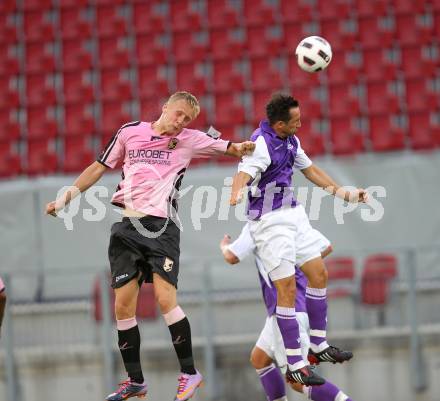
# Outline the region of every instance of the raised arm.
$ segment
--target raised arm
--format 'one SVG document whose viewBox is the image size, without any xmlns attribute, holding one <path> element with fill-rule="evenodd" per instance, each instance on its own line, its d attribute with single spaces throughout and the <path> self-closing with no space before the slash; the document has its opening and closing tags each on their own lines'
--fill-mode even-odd
<svg viewBox="0 0 440 401">
<path fill-rule="evenodd" d="M 46 205 L 46 213 L 55 217 L 57 212 L 62 209 L 73 199 L 79 194 L 85 191 L 97 182 L 103 175 L 107 168 L 106 166 L 97 161 L 96 161 L 86 168 L 74 182 L 72 186 L 67 189 L 63 194 L 63 195 L 56 200 L 51 202 Z"/>
<path fill-rule="evenodd" d="M 255 148 L 255 143 L 251 141 L 244 141 L 246 142 L 238 143 L 230 143 L 225 153 L 227 155 L 235 157 L 240 158 L 243 156 L 252 154 Z"/>
<path fill-rule="evenodd" d="M 360 188 L 353 191 L 347 191 L 337 183 L 323 170 L 314 164 L 313 164 L 308 167 L 301 170 L 306 178 L 317 186 L 334 195 L 348 202 L 354 202 L 352 203 L 361 202 L 366 203 L 368 200 L 368 193 L 364 189 Z"/>
</svg>

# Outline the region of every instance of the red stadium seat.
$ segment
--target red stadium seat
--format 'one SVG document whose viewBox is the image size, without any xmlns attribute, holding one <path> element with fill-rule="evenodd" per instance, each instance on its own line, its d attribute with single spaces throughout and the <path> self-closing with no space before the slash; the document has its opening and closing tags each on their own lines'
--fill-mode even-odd
<svg viewBox="0 0 440 401">
<path fill-rule="evenodd" d="M 17 149 L 17 144 L 10 142 L 0 143 L 0 177 L 3 178 L 8 177 L 12 177 L 16 176 L 22 172 L 21 162 L 21 158 Z"/>
<path fill-rule="evenodd" d="M 0 14 L 0 43 L 5 45 L 15 43 L 17 40 L 17 30 L 16 23 L 12 15 L 4 14 Z"/>
<path fill-rule="evenodd" d="M 254 126 L 258 125 L 260 121 L 266 118 L 266 105 L 269 101 L 275 91 L 270 89 L 259 91 L 254 91 L 252 94 L 253 106 L 252 110 L 251 118 L 249 122 Z"/>
<path fill-rule="evenodd" d="M 215 60 L 224 59 L 228 59 L 235 60 L 241 57 L 243 53 L 245 46 L 245 42 L 233 37 L 231 30 L 215 29 L 217 30 L 211 30 L 209 34 L 210 36 L 210 49 L 211 57 Z"/>
<path fill-rule="evenodd" d="M 164 32 L 166 27 L 166 18 L 168 17 L 162 14 L 155 13 L 154 8 L 154 3 L 150 2 L 141 2 L 133 5 L 133 17 L 134 29 L 137 35 L 144 34 L 148 34 L 152 35 L 158 32 Z"/>
<path fill-rule="evenodd" d="M 208 84 L 206 75 L 203 71 L 203 65 L 194 63 L 186 63 L 184 64 L 176 64 L 175 68 L 176 74 L 176 83 L 178 89 L 183 89 L 190 92 L 196 94 L 194 95 L 200 96 L 206 93 Z"/>
<path fill-rule="evenodd" d="M 404 130 L 396 125 L 388 115 L 382 115 L 378 116 L 370 116 L 370 138 L 372 142 L 372 146 L 373 150 L 378 152 L 400 150 L 404 149 L 405 145 L 405 135 Z"/>
<path fill-rule="evenodd" d="M 409 115 L 409 135 L 412 148 L 416 150 L 431 149 L 438 148 L 440 145 L 440 124 L 435 125 L 433 115 L 432 117 L 428 111 L 424 112 L 414 113 Z"/>
<path fill-rule="evenodd" d="M 101 85 L 101 96 L 102 100 L 106 101 L 110 101 L 117 100 L 124 101 L 131 100 L 133 95 L 132 84 L 129 76 L 127 71 L 116 69 L 111 70 L 101 70 L 101 77 L 100 81 Z"/>
<path fill-rule="evenodd" d="M 62 168 L 65 173 L 70 173 L 77 172 L 81 171 L 89 165 L 96 159 L 96 155 L 93 149 L 92 142 L 92 137 L 82 136 L 81 137 L 65 138 L 64 143 L 64 155 L 63 166 Z"/>
<path fill-rule="evenodd" d="M 336 85 L 337 84 L 356 84 L 360 76 L 361 68 L 361 63 L 356 59 L 360 56 L 356 53 L 339 51 L 335 51 L 332 58 L 331 65 L 332 68 L 328 68 L 323 74 L 319 74 L 323 76 L 327 75 L 329 83 Z M 308 74 L 313 76 L 318 74 Z"/>
<path fill-rule="evenodd" d="M 440 98 L 439 93 L 434 92 L 430 87 L 429 82 L 425 79 L 421 78 L 421 79 L 406 80 L 406 98 L 407 108 L 409 112 L 418 112 L 428 110 L 434 110 L 440 106 Z"/>
<path fill-rule="evenodd" d="M 425 6 L 429 1 L 424 0 L 417 2 L 416 2 L 412 0 L 392 0 L 391 2 L 393 6 L 393 13 L 397 15 L 402 14 L 408 14 L 423 13 L 425 10 Z"/>
<path fill-rule="evenodd" d="M 356 128 L 352 119 L 344 117 L 340 118 L 334 119 L 331 120 L 331 130 L 332 152 L 335 155 L 353 155 L 364 151 L 364 138 L 360 130 Z"/>
<path fill-rule="evenodd" d="M 58 0 L 58 4 L 61 9 L 70 9 L 68 8 L 76 9 L 80 7 L 84 7 L 88 5 L 89 1 L 90 0 Z"/>
<path fill-rule="evenodd" d="M 312 3 L 302 0 L 280 0 L 280 5 L 281 17 L 283 22 L 310 22 L 313 18 L 314 10 L 314 6 Z"/>
<path fill-rule="evenodd" d="M 176 32 L 184 32 L 189 30 L 194 31 L 199 30 L 202 26 L 202 18 L 200 13 L 191 8 L 190 0 L 171 0 L 169 3 L 170 7 L 171 29 Z"/>
<path fill-rule="evenodd" d="M 166 75 L 166 71 L 161 66 L 155 65 L 150 66 L 142 67 L 138 70 L 138 85 L 140 97 L 142 99 L 146 99 L 166 97 L 170 94 L 170 90 L 167 76 Z"/>
<path fill-rule="evenodd" d="M 392 58 L 392 53 L 387 49 L 377 48 L 379 49 L 371 49 L 363 51 L 363 59 L 362 68 L 365 78 L 368 82 L 372 82 L 376 81 L 383 82 L 391 81 L 397 79 L 398 69 L 398 64 Z"/>
<path fill-rule="evenodd" d="M 417 46 L 428 45 L 433 42 L 434 38 L 434 26 L 429 27 L 418 24 L 419 19 L 418 15 L 413 14 L 405 15 L 396 15 L 396 20 L 397 40 L 399 41 L 399 45 L 403 47 L 406 46 Z"/>
<path fill-rule="evenodd" d="M 329 282 L 328 295 L 329 298 L 336 298 L 350 296 L 353 294 L 355 271 L 354 260 L 350 257 L 333 257 L 325 260 L 325 264 L 327 269 Z"/>
<path fill-rule="evenodd" d="M 119 36 L 123 36 L 127 34 L 127 23 L 124 17 L 120 15 L 120 10 L 118 6 L 113 3 L 111 4 L 104 5 L 97 7 L 97 32 L 99 37 L 110 37 L 114 38 Z"/>
<path fill-rule="evenodd" d="M 0 13 L 3 14 L 15 12 L 17 8 L 17 4 L 16 0 L 4 0 L 0 2 Z"/>
<path fill-rule="evenodd" d="M 89 71 L 72 71 L 63 73 L 63 93 L 64 103 L 68 104 L 73 103 L 88 103 L 93 101 L 95 97 L 91 74 Z"/>
<path fill-rule="evenodd" d="M 19 56 L 17 50 L 14 46 L 4 45 L 6 46 L 0 46 L 0 76 L 9 76 L 18 74 L 20 69 L 19 62 Z"/>
<path fill-rule="evenodd" d="M 253 59 L 251 61 L 251 87 L 253 91 L 269 89 L 273 88 L 275 90 L 278 88 L 282 88 L 284 84 L 284 80 L 283 73 L 280 69 L 278 65 L 275 64 L 274 60 L 264 57 L 263 58 Z"/>
<path fill-rule="evenodd" d="M 247 28 L 247 36 L 246 45 L 249 56 L 253 58 L 262 57 L 270 57 L 268 56 L 278 57 L 282 55 L 284 48 L 282 38 L 270 37 L 270 31 L 264 26 L 253 26 Z"/>
<path fill-rule="evenodd" d="M 262 27 L 267 26 L 274 23 L 275 19 L 276 11 L 272 4 L 270 5 L 263 0 L 243 0 L 242 2 L 243 6 L 244 24 L 248 26 L 255 26 Z"/>
<path fill-rule="evenodd" d="M 101 125 L 101 132 L 104 136 L 108 135 L 112 135 L 124 124 L 130 121 L 134 120 L 128 108 L 128 104 L 124 103 L 121 103 L 121 101 L 113 101 L 111 102 L 102 102 Z"/>
<path fill-rule="evenodd" d="M 309 157 L 311 158 L 325 154 L 325 143 L 323 135 L 318 131 L 314 129 L 314 120 L 306 119 L 302 121 L 301 126 L 297 134 L 300 140 L 301 146 Z"/>
<path fill-rule="evenodd" d="M 4 109 L 0 111 L 0 124 L 2 128 L 0 131 L 0 142 L 8 142 L 13 141 L 19 139 L 20 135 L 20 126 L 18 122 L 18 117 L 17 112 L 10 109 Z"/>
<path fill-rule="evenodd" d="M 56 136 L 58 129 L 55 110 L 51 107 L 39 106 L 38 107 L 28 108 L 27 111 L 27 136 L 28 140 L 34 139 L 45 138 L 52 138 Z"/>
<path fill-rule="evenodd" d="M 361 300 L 364 305 L 371 305 L 382 306 L 388 303 L 389 299 L 391 281 L 397 277 L 397 258 L 393 255 L 383 255 L 374 255 L 367 258 L 365 262 L 361 280 Z"/>
<path fill-rule="evenodd" d="M 319 4 L 318 12 L 320 21 L 327 20 L 340 20 L 349 18 L 352 6 L 350 0 L 337 0 L 331 2 L 329 1 L 325 1 Z"/>
<path fill-rule="evenodd" d="M 91 37 L 92 33 L 92 27 L 91 23 L 85 16 L 85 9 L 75 8 L 71 8 L 69 9 L 62 9 L 60 12 L 60 28 L 61 36 L 63 40 L 70 39 L 76 39 L 80 38 L 85 39 Z"/>
<path fill-rule="evenodd" d="M 29 75 L 26 76 L 26 101 L 28 106 L 48 105 L 52 106 L 56 104 L 57 97 L 56 90 L 56 83 L 54 75 L 36 74 Z"/>
<path fill-rule="evenodd" d="M 393 86 L 391 84 L 382 82 L 374 82 L 368 84 L 367 89 L 367 100 L 368 110 L 370 114 L 382 114 L 397 113 L 400 109 L 400 101 L 399 96 L 389 88 Z"/>
<path fill-rule="evenodd" d="M 50 9 L 52 6 L 52 0 L 24 0 L 22 5 L 24 11 L 46 10 Z"/>
<path fill-rule="evenodd" d="M 207 57 L 209 50 L 209 43 L 205 40 L 201 40 L 204 38 L 199 36 L 200 32 L 174 32 L 172 45 L 175 62 L 179 63 L 192 62 L 205 61 Z"/>
<path fill-rule="evenodd" d="M 2 77 L 0 75 L 0 109 L 6 109 L 10 110 L 19 106 L 20 100 L 19 93 L 18 80 L 8 76 Z"/>
<path fill-rule="evenodd" d="M 290 92 L 293 97 L 298 100 L 301 108 L 304 119 L 318 118 L 322 116 L 322 105 L 319 96 L 319 87 L 314 88 L 309 86 L 295 86 L 290 87 Z"/>
<path fill-rule="evenodd" d="M 101 69 L 116 68 L 126 68 L 130 66 L 130 53 L 126 42 L 126 38 L 102 38 L 99 42 L 99 62 Z"/>
<path fill-rule="evenodd" d="M 45 73 L 54 72 L 56 64 L 55 52 L 53 43 L 31 43 L 26 46 L 26 73 Z"/>
<path fill-rule="evenodd" d="M 402 51 L 401 61 L 402 61 L 401 67 L 405 76 L 405 79 L 414 78 L 429 77 L 433 77 L 436 73 L 436 71 L 440 64 L 440 58 L 437 58 L 437 61 L 429 59 L 425 56 L 424 47 L 416 46 L 414 47 L 403 48 Z"/>
<path fill-rule="evenodd" d="M 357 87 L 353 85 L 332 85 L 328 87 L 329 95 L 329 109 L 331 117 L 356 116 L 360 114 L 361 105 L 361 101 L 358 93 L 357 92 Z"/>
<path fill-rule="evenodd" d="M 136 36 L 136 60 L 139 65 L 143 66 L 147 65 L 160 64 L 166 64 L 169 60 L 169 56 L 170 52 L 167 45 L 158 43 L 159 38 L 152 34 Z"/>
<path fill-rule="evenodd" d="M 245 86 L 245 77 L 243 71 L 240 70 L 240 63 L 236 62 L 233 60 L 218 60 L 213 63 L 213 77 L 212 81 L 213 89 L 214 93 L 218 93 L 229 92 L 233 91 L 238 92 L 243 91 Z"/>
<path fill-rule="evenodd" d="M 387 11 L 388 0 L 372 0 L 368 1 L 362 0 L 355 0 L 354 9 L 359 17 L 377 17 L 385 15 Z"/>
<path fill-rule="evenodd" d="M 339 19 L 335 19 L 333 20 L 329 20 L 321 21 L 320 25 L 321 27 L 321 34 L 331 45 L 333 51 L 341 49 L 341 50 L 353 48 L 355 45 L 357 38 L 357 32 L 346 29 L 346 21 Z M 330 4 L 332 3 L 326 2 L 322 4 Z"/>
<path fill-rule="evenodd" d="M 80 103 L 76 104 L 70 104 L 65 106 L 64 111 L 64 135 L 67 137 L 72 137 L 88 135 L 93 134 L 95 130 L 95 122 L 93 112 L 93 105 L 85 103 Z"/>
<path fill-rule="evenodd" d="M 231 3 L 227 0 L 217 0 L 215 1 L 210 1 L 206 2 L 207 6 L 208 25 L 210 29 L 225 28 L 230 28 L 235 27 L 239 25 L 239 13 L 237 9 L 231 6 Z"/>
<path fill-rule="evenodd" d="M 236 125 L 244 124 L 245 120 L 245 110 L 243 106 L 237 97 L 234 93 L 225 93 L 223 94 L 219 94 L 215 96 L 215 108 L 216 112 L 215 123 L 216 127 L 219 126 L 231 125 L 235 126 Z"/>
<path fill-rule="evenodd" d="M 49 42 L 54 40 L 55 36 L 55 27 L 53 23 L 49 12 L 41 11 L 32 11 L 34 12 L 24 13 L 24 26 L 25 42 Z"/>
<path fill-rule="evenodd" d="M 73 40 L 64 41 L 62 45 L 62 56 L 63 64 L 62 69 L 65 71 L 71 71 L 86 70 L 91 69 L 93 65 L 92 52 L 86 49 L 87 42 L 79 40 L 71 39 Z"/>
<path fill-rule="evenodd" d="M 358 20 L 359 40 L 362 45 L 363 49 L 387 48 L 392 46 L 395 39 L 395 31 L 391 28 L 385 28 L 381 22 L 381 19 L 377 17 L 368 17 L 366 18 L 362 18 Z"/>
<path fill-rule="evenodd" d="M 56 142 L 52 139 L 40 139 L 36 140 L 29 140 L 27 150 L 27 165 L 25 172 L 29 175 L 44 175 L 54 173 L 57 171 L 58 165 L 58 157 L 56 151 Z"/>
<path fill-rule="evenodd" d="M 155 121 L 159 117 L 161 113 L 161 109 L 163 105 L 163 99 L 155 97 L 148 99 L 142 99 L 140 103 L 141 119 L 143 121 Z"/>
</svg>

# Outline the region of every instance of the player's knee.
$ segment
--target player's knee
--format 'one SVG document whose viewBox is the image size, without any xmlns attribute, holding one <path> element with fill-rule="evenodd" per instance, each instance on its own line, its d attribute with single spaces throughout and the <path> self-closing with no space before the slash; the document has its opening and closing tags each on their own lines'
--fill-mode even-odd
<svg viewBox="0 0 440 401">
<path fill-rule="evenodd" d="M 134 316 L 135 316 L 136 310 L 136 303 L 134 303 L 134 308 L 132 302 L 124 302 L 126 301 L 120 299 L 116 299 L 115 302 L 115 311 L 116 319 L 121 320 L 128 319 Z"/>
<path fill-rule="evenodd" d="M 175 306 L 173 298 L 166 291 L 162 291 L 164 292 L 156 293 L 155 296 L 156 302 L 158 305 L 160 309 L 162 314 L 167 313 Z"/>
<path fill-rule="evenodd" d="M 294 279 L 292 277 L 292 279 L 284 282 L 279 286 L 277 288 L 277 295 L 279 302 L 277 303 L 284 305 L 290 304 L 290 303 L 294 302 L 296 295 L 296 284 Z"/>
<path fill-rule="evenodd" d="M 261 356 L 254 349 L 251 353 L 250 358 L 250 362 L 254 369 L 262 369 L 270 365 L 271 361 L 268 361 L 267 358 L 261 358 Z"/>
</svg>

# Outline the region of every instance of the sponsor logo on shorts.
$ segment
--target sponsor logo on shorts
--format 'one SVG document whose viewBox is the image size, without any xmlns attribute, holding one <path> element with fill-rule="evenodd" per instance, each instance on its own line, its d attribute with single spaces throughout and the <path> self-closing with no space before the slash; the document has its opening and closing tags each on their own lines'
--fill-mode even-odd
<svg viewBox="0 0 440 401">
<path fill-rule="evenodd" d="M 122 279 L 126 278 L 127 276 L 128 278 L 128 274 L 127 273 L 116 277 L 115 280 L 116 283 Z"/>
<path fill-rule="evenodd" d="M 170 258 L 166 257 L 165 260 L 163 267 L 164 271 L 166 272 L 170 272 L 172 270 L 174 262 Z"/>
</svg>

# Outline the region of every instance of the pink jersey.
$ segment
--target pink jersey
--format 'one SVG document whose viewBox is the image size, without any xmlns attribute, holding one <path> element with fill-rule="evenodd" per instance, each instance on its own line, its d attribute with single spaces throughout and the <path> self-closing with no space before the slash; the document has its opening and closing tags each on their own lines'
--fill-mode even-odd
<svg viewBox="0 0 440 401">
<path fill-rule="evenodd" d="M 1 278 L 0 276 L 0 294 L 5 288 L 5 287 L 4 283 Z"/>
<path fill-rule="evenodd" d="M 115 168 L 119 162 L 123 163 L 122 180 L 112 198 L 112 204 L 122 207 L 126 207 L 150 215 L 160 217 L 168 217 L 172 214 L 170 206 L 174 205 L 176 195 L 187 167 L 193 157 L 207 157 L 217 154 L 223 154 L 227 151 L 228 141 L 213 139 L 203 132 L 191 129 L 184 129 L 176 136 L 156 135 L 149 122 L 135 122 L 124 124 L 119 131 L 115 134 L 97 160 L 108 168 Z"/>
</svg>

